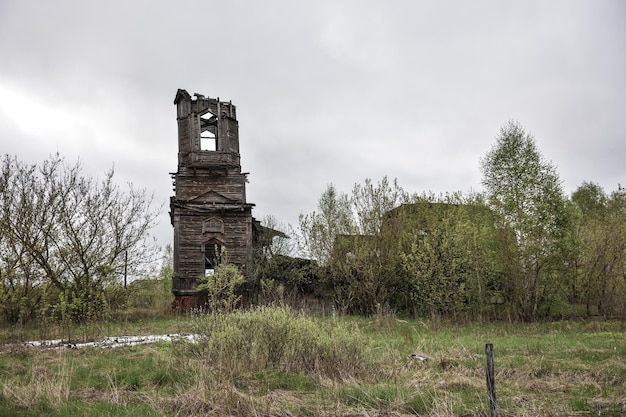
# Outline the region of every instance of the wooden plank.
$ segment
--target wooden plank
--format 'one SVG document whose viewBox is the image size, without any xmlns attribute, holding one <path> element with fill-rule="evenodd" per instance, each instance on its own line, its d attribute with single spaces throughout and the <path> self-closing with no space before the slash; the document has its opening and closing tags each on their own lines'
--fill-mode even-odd
<svg viewBox="0 0 626 417">
<path fill-rule="evenodd" d="M 486 379 L 488 399 L 489 417 L 498 417 L 496 402 L 495 381 L 494 370 L 494 366 L 493 343 L 487 343 L 485 348 L 486 352 Z"/>
</svg>

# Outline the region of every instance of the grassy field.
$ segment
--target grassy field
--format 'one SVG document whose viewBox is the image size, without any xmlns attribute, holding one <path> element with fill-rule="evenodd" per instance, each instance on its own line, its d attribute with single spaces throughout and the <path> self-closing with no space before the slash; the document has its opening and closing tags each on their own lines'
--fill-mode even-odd
<svg viewBox="0 0 626 417">
<path fill-rule="evenodd" d="M 341 317 L 313 317 L 280 308 L 265 308 L 252 311 L 189 317 L 174 317 L 71 329 L 48 329 L 47 334 L 72 332 L 76 338 L 129 334 L 198 333 L 210 336 L 196 344 L 174 342 L 115 349 L 41 350 L 5 346 L 0 356 L 0 416 L 319 416 L 488 416 L 485 376 L 485 343 L 494 343 L 498 408 L 501 416 L 626 416 L 626 332 L 623 324 L 614 322 L 566 322 L 523 324 L 506 323 L 461 325 L 436 321 L 401 320 L 389 315 L 369 318 Z M 416 350 L 431 358 L 424 363 L 408 357 Z M 36 328 L 19 334 L 25 339 L 37 338 Z"/>
</svg>

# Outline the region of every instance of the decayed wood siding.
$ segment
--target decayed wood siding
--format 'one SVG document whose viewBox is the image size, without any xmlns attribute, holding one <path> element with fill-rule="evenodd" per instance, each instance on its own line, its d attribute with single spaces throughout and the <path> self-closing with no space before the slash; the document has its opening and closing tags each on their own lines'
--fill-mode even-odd
<svg viewBox="0 0 626 417">
<path fill-rule="evenodd" d="M 172 224 L 174 228 L 174 262 L 173 293 L 178 297 L 193 295 L 198 279 L 205 274 L 204 247 L 208 244 L 220 243 L 225 249 L 228 262 L 241 266 L 244 270 L 252 257 L 253 231 L 252 204 L 246 203 L 246 174 L 241 172 L 239 149 L 238 126 L 235 107 L 229 102 L 224 102 L 198 95 L 191 97 L 185 90 L 179 90 L 176 96 L 179 147 L 177 172 L 172 174 L 175 194 L 170 203 Z M 200 136 L 203 131 L 214 133 L 218 149 L 209 151 L 200 149 Z M 211 220 L 213 227 L 205 227 Z"/>
</svg>

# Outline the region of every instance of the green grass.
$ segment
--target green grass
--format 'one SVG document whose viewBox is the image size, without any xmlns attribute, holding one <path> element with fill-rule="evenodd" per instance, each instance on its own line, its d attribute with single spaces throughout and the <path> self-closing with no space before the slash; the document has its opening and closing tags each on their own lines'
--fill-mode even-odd
<svg viewBox="0 0 626 417">
<path fill-rule="evenodd" d="M 400 320 L 393 316 L 359 317 L 313 317 L 279 308 L 190 317 L 181 316 L 106 325 L 127 334 L 201 332 L 213 336 L 198 345 L 161 343 L 127 348 L 50 351 L 23 348 L 7 350 L 0 354 L 0 416 L 122 416 L 279 415 L 283 411 L 306 416 L 390 415 L 453 416 L 486 416 L 485 343 L 494 343 L 498 407 L 501 415 L 530 416 L 602 415 L 607 416 L 626 416 L 626 333 L 622 324 L 615 322 L 588 322 L 455 324 L 438 321 Z M 416 349 L 432 359 L 422 364 L 407 358 Z"/>
</svg>

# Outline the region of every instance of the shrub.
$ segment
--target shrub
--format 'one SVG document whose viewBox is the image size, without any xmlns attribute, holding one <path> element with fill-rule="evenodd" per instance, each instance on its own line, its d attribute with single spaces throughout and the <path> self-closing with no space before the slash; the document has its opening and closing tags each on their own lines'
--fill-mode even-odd
<svg viewBox="0 0 626 417">
<path fill-rule="evenodd" d="M 236 294 L 237 289 L 245 282 L 245 279 L 237 266 L 230 264 L 223 264 L 218 266 L 213 274 L 202 277 L 198 280 L 197 292 L 206 297 L 208 307 L 210 311 L 229 311 L 233 309 L 242 297 Z"/>
<path fill-rule="evenodd" d="M 207 336 L 196 348 L 197 353 L 216 366 L 234 376 L 245 372 L 274 371 L 301 373 L 323 377 L 336 378 L 353 377 L 362 372 L 365 340 L 361 334 L 336 321 L 324 322 L 317 321 L 300 313 L 295 313 L 285 307 L 261 307 L 248 311 L 236 311 L 231 313 L 215 312 L 198 318 L 197 332 Z"/>
</svg>

